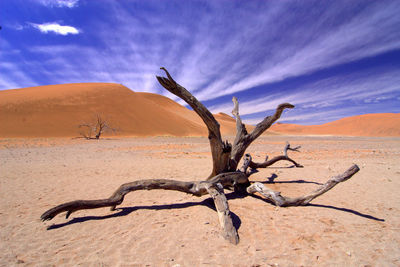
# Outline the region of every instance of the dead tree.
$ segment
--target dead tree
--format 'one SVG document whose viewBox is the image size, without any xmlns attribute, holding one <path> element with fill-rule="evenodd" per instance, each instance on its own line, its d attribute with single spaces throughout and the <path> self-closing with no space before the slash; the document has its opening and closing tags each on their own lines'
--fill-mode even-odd
<svg viewBox="0 0 400 267">
<path fill-rule="evenodd" d="M 176 83 L 165 68 L 160 68 L 166 72 L 167 77 L 157 77 L 160 84 L 166 89 L 187 102 L 201 118 L 207 127 L 213 163 L 213 168 L 208 178 L 202 181 L 193 181 L 189 182 L 164 179 L 157 179 L 139 180 L 121 185 L 109 198 L 96 200 L 76 200 L 62 204 L 48 210 L 40 216 L 42 220 L 50 220 L 59 213 L 66 212 L 66 219 L 73 212 L 84 209 L 91 209 L 105 207 L 109 207 L 113 210 L 122 203 L 126 194 L 133 191 L 159 189 L 179 191 L 196 196 L 200 196 L 208 194 L 213 198 L 224 238 L 236 245 L 240 240 L 236 229 L 233 224 L 227 200 L 224 193 L 224 189 L 246 192 L 248 194 L 259 193 L 269 202 L 277 206 L 285 207 L 292 206 L 302 206 L 306 205 L 315 198 L 325 193 L 339 183 L 347 180 L 360 170 L 356 164 L 352 166 L 342 174 L 330 179 L 324 184 L 311 193 L 295 198 L 286 197 L 268 188 L 261 183 L 251 183 L 249 177 L 258 168 L 264 168 L 271 165 L 280 160 L 286 160 L 292 162 L 297 168 L 302 166 L 287 156 L 287 150 L 297 151 L 299 147 L 293 148 L 287 143 L 283 156 L 279 156 L 261 163 L 253 162 L 250 155 L 246 154 L 243 160 L 243 164 L 239 170 L 238 165 L 249 145 L 272 125 L 281 115 L 286 108 L 294 108 L 293 104 L 285 103 L 279 105 L 272 116 L 268 116 L 257 125 L 252 132 L 248 133 L 245 126 L 242 122 L 239 113 L 239 105 L 237 99 L 233 97 L 234 108 L 232 112 L 236 119 L 236 136 L 233 144 L 222 140 L 219 124 L 210 111 L 182 86 Z"/>
<path fill-rule="evenodd" d="M 79 134 L 84 138 L 89 139 L 87 140 L 94 139 L 100 139 L 100 137 L 103 133 L 107 131 L 110 132 L 115 132 L 116 130 L 117 129 L 111 127 L 109 123 L 98 114 L 96 114 L 96 117 L 92 123 L 83 123 L 77 126 L 80 130 Z"/>
</svg>

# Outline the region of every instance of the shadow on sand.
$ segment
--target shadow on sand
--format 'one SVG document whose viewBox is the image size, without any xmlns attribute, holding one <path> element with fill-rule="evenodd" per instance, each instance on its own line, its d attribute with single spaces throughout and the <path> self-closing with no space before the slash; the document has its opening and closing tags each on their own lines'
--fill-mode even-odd
<svg viewBox="0 0 400 267">
<path fill-rule="evenodd" d="M 116 213 L 111 214 L 102 216 L 87 216 L 74 218 L 64 223 L 54 224 L 48 227 L 47 230 L 57 229 L 66 226 L 93 220 L 102 220 L 119 217 L 126 216 L 135 211 L 141 209 L 156 210 L 182 209 L 194 206 L 204 206 L 216 211 L 214 203 L 210 197 L 204 200 L 197 202 L 188 202 L 175 204 L 143 206 L 127 207 L 118 208 Z M 346 208 L 342 208 L 329 205 L 315 204 L 309 204 L 306 206 L 311 207 L 326 208 L 333 209 L 338 211 L 347 212 L 367 219 L 384 222 L 384 219 L 379 218 L 350 209 Z M 226 193 L 227 200 L 242 198 L 246 197 L 247 195 L 243 193 L 236 192 Z M 231 211 L 231 214 L 234 226 L 238 230 L 241 225 L 241 220 L 235 213 Z M 259 196 L 255 195 L 250 195 L 254 198 L 270 203 L 265 199 Z M 287 181 L 290 183 L 303 183 L 308 181 L 298 180 L 300 181 Z M 313 181 L 308 183 L 314 183 Z"/>
<path fill-rule="evenodd" d="M 119 212 L 111 214 L 102 216 L 90 216 L 78 217 L 64 223 L 54 224 L 48 227 L 47 230 L 57 229 L 66 226 L 71 225 L 76 223 L 80 223 L 93 220 L 102 220 L 112 218 L 120 217 L 128 215 L 133 212 L 140 209 L 154 210 L 158 210 L 181 209 L 186 208 L 194 206 L 205 206 L 215 211 L 216 211 L 214 203 L 211 197 L 199 202 L 188 202 L 175 204 L 143 206 L 127 207 L 118 208 L 115 210 Z M 234 227 L 238 230 L 240 228 L 241 222 L 240 218 L 232 211 L 230 213 L 232 218 Z M 232 199 L 241 198 L 245 196 L 239 193 L 233 192 L 226 194 L 227 200 Z"/>
</svg>

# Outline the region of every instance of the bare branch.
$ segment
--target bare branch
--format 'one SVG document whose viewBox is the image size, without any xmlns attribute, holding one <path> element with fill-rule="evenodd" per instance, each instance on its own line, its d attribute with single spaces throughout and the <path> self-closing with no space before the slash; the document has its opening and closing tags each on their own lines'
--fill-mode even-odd
<svg viewBox="0 0 400 267">
<path fill-rule="evenodd" d="M 263 163 L 250 162 L 249 167 L 253 169 L 263 168 L 267 168 L 267 167 L 272 165 L 277 162 L 283 160 L 288 161 L 292 163 L 298 168 L 302 168 L 303 166 L 287 156 L 281 155 L 282 156 L 277 156 L 269 160 L 262 162 Z M 266 158 L 268 159 L 268 157 Z"/>
<path fill-rule="evenodd" d="M 266 117 L 263 121 L 257 124 L 255 128 L 249 136 L 250 142 L 254 141 L 257 137 L 258 137 L 269 128 L 270 128 L 273 123 L 280 118 L 281 115 L 285 108 L 286 109 L 291 109 L 295 106 L 289 103 L 283 103 L 278 106 L 274 114 L 274 115 Z"/>
<path fill-rule="evenodd" d="M 244 124 L 243 124 L 239 114 L 239 105 L 238 101 L 236 97 L 233 97 L 232 100 L 234 104 L 234 107 L 232 111 L 232 115 L 236 118 L 236 134 L 234 142 L 234 146 L 238 144 L 242 138 L 248 134 L 247 130 Z"/>
<path fill-rule="evenodd" d="M 316 190 L 308 194 L 296 198 L 292 198 L 283 196 L 278 192 L 271 190 L 261 183 L 255 183 L 247 188 L 247 192 L 251 194 L 258 192 L 268 200 L 277 206 L 287 207 L 288 206 L 303 206 L 308 204 L 314 199 L 330 190 L 339 183 L 345 181 L 349 179 L 356 173 L 360 170 L 357 165 L 353 165 L 347 170 L 342 174 L 337 176 L 330 179 L 324 184 Z"/>
<path fill-rule="evenodd" d="M 157 76 L 156 77 L 159 82 L 165 89 L 174 94 L 183 100 L 192 107 L 195 112 L 200 116 L 206 125 L 210 133 L 214 135 L 217 138 L 221 139 L 220 132 L 220 128 L 219 124 L 210 111 L 200 102 L 186 89 L 182 86 L 175 82 L 167 70 L 163 67 L 159 68 L 164 70 L 168 78 Z"/>
<path fill-rule="evenodd" d="M 253 169 L 264 168 L 268 168 L 266 167 L 270 166 L 279 161 L 284 160 L 288 161 L 292 163 L 298 168 L 302 168 L 303 166 L 292 159 L 287 155 L 287 150 L 290 150 L 298 152 L 300 151 L 298 149 L 302 146 L 298 146 L 292 149 L 290 146 L 289 142 L 286 142 L 286 144 L 284 150 L 284 155 L 278 156 L 275 157 L 270 160 L 268 160 L 268 156 L 266 156 L 265 162 L 257 163 L 251 160 L 249 164 L 249 167 Z"/>
<path fill-rule="evenodd" d="M 208 136 L 210 144 L 213 161 L 213 170 L 209 177 L 210 178 L 229 169 L 229 157 L 231 150 L 231 145 L 227 142 L 224 143 L 222 140 L 220 130 L 220 125 L 209 110 L 200 102 L 187 90 L 182 86 L 175 82 L 167 70 L 163 67 L 160 69 L 164 70 L 168 78 L 157 76 L 156 77 L 159 82 L 165 89 L 179 97 L 192 107 L 195 112 L 200 116 L 207 127 L 209 136 Z"/>
<path fill-rule="evenodd" d="M 115 210 L 116 206 L 122 203 L 127 193 L 139 190 L 152 190 L 159 189 L 179 191 L 197 196 L 201 196 L 206 194 L 210 194 L 214 201 L 223 233 L 224 238 L 236 245 L 239 241 L 239 237 L 231 219 L 228 203 L 226 197 L 223 191 L 223 187 L 233 187 L 237 184 L 248 184 L 248 179 L 242 172 L 234 172 L 232 173 L 224 173 L 216 176 L 209 180 L 211 181 L 190 182 L 162 179 L 157 179 L 141 180 L 121 185 L 109 198 L 96 200 L 76 200 L 59 205 L 49 210 L 42 214 L 41 221 L 50 220 L 62 212 L 66 212 L 66 219 L 75 211 L 86 209 L 92 209 L 106 207 L 111 207 L 111 210 Z"/>
<path fill-rule="evenodd" d="M 236 184 L 243 184 L 249 181 L 247 178 L 242 172 L 232 172 L 230 173 L 223 173 L 214 177 L 208 181 L 188 182 L 164 179 L 152 179 L 135 181 L 121 185 L 109 198 L 97 200 L 77 200 L 59 205 L 45 212 L 41 217 L 42 220 L 50 220 L 58 214 L 66 211 L 70 214 L 78 210 L 99 208 L 108 206 L 114 208 L 123 202 L 124 197 L 127 193 L 139 190 L 150 190 L 159 189 L 179 191 L 197 196 L 201 196 L 208 193 L 206 186 L 208 184 L 214 184 L 219 183 L 227 187 L 232 187 Z"/>
<path fill-rule="evenodd" d="M 246 130 L 245 127 L 241 121 L 239 114 L 239 104 L 236 98 L 233 98 L 234 106 L 232 113 L 236 118 L 237 131 L 234 143 L 232 149 L 230 160 L 230 170 L 232 171 L 237 168 L 240 160 L 243 156 L 246 150 L 250 144 L 264 132 L 278 119 L 279 119 L 284 109 L 289 108 L 294 108 L 294 105 L 287 103 L 280 104 L 275 111 L 274 115 L 266 117 L 263 121 L 256 125 L 253 131 L 249 135 Z"/>
<path fill-rule="evenodd" d="M 294 148 L 291 148 L 289 143 L 287 140 L 284 150 L 284 154 L 287 158 L 287 150 L 295 151 L 296 152 L 301 152 L 297 149 L 301 148 L 301 146 L 298 146 Z"/>
<path fill-rule="evenodd" d="M 100 137 L 105 131 L 114 132 L 118 131 L 116 129 L 111 127 L 109 123 L 104 119 L 103 119 L 101 115 L 97 114 L 96 113 L 94 121 L 96 122 L 90 123 L 83 123 L 79 125 L 78 124 L 78 128 L 82 128 L 87 129 L 79 132 L 80 135 L 87 139 L 100 139 Z M 95 137 L 92 137 L 92 134 L 95 134 Z"/>
</svg>

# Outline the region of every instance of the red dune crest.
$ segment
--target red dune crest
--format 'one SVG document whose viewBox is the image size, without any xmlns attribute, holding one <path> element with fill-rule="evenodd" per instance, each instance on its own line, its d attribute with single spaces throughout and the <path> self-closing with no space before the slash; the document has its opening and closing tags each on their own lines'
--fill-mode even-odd
<svg viewBox="0 0 400 267">
<path fill-rule="evenodd" d="M 305 135 L 333 135 L 356 136 L 400 136 L 400 113 L 379 113 L 377 114 L 368 114 L 349 117 L 344 118 L 331 122 L 320 125 L 314 125 L 306 126 L 294 124 L 276 123 L 269 129 L 272 131 L 284 134 Z"/>
</svg>

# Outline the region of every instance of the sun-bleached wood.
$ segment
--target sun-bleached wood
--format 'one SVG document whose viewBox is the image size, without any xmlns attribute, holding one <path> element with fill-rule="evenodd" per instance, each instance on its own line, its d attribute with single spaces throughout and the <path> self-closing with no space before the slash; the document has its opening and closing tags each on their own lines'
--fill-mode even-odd
<svg viewBox="0 0 400 267">
<path fill-rule="evenodd" d="M 314 191 L 308 194 L 299 197 L 293 198 L 282 196 L 280 192 L 274 191 L 270 189 L 263 184 L 258 182 L 254 183 L 247 188 L 247 192 L 251 194 L 255 193 L 259 193 L 269 201 L 273 203 L 274 205 L 282 207 L 295 206 L 303 206 L 308 204 L 314 199 L 330 190 L 339 183 L 350 179 L 353 175 L 359 171 L 359 167 L 357 165 L 353 165 L 347 170 L 342 174 L 334 177 L 330 179 L 324 184 Z"/>
</svg>

